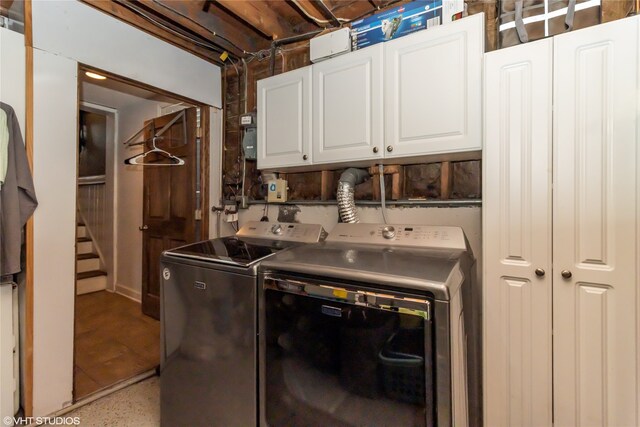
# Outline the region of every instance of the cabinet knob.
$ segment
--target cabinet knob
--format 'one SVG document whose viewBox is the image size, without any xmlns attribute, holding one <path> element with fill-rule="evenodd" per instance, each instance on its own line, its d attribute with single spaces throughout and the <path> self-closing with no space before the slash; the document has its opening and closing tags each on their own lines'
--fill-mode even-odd
<svg viewBox="0 0 640 427">
<path fill-rule="evenodd" d="M 393 150 L 393 146 L 390 146 L 390 145 L 386 147 L 386 149 L 388 152 L 392 152 Z"/>
<path fill-rule="evenodd" d="M 378 153 L 379 149 L 378 151 L 378 147 L 373 147 L 373 153 Z"/>
<path fill-rule="evenodd" d="M 304 154 L 303 156 L 303 160 L 307 160 L 308 159 L 308 155 Z"/>
<path fill-rule="evenodd" d="M 148 225 L 142 225 L 144 226 L 139 226 L 139 230 L 142 231 L 148 230 L 149 226 L 148 228 Z"/>
<path fill-rule="evenodd" d="M 566 279 L 570 279 L 572 276 L 572 275 L 571 271 L 567 270 L 562 270 L 561 272 L 561 276 Z"/>
<path fill-rule="evenodd" d="M 536 276 L 541 277 L 543 277 L 545 274 L 546 273 L 544 269 L 540 268 L 536 268 L 535 271 Z"/>
</svg>

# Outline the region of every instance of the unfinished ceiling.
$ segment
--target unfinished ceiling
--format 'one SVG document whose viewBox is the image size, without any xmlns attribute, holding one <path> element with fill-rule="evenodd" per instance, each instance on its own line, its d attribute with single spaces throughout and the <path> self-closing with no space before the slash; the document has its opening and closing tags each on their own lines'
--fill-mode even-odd
<svg viewBox="0 0 640 427">
<path fill-rule="evenodd" d="M 193 1 L 171 0 L 142 0 L 138 1 L 116 0 L 107 2 L 99 0 L 83 0 L 88 4 L 166 40 L 187 49 L 212 62 L 221 63 L 220 55 L 226 52 L 234 58 L 244 58 L 258 54 L 263 50 L 271 48 L 272 42 L 341 26 L 394 4 L 404 3 L 408 0 L 215 0 Z"/>
</svg>

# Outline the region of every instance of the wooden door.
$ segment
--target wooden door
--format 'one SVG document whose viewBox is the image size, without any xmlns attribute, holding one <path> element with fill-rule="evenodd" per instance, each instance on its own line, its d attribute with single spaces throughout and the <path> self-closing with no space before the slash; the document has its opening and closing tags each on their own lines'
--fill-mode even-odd
<svg viewBox="0 0 640 427">
<path fill-rule="evenodd" d="M 207 233 L 201 226 L 197 212 L 203 204 L 198 205 L 196 195 L 199 176 L 197 166 L 203 164 L 202 160 L 198 160 L 198 151 L 203 152 L 197 140 L 197 108 L 184 109 L 185 116 L 174 123 L 156 143 L 158 147 L 184 160 L 185 164 L 180 166 L 144 166 L 143 181 L 143 267 L 142 290 L 142 312 L 159 320 L 160 306 L 160 281 L 159 262 L 162 251 L 202 239 Z M 154 119 L 146 134 L 146 140 L 166 125 L 180 113 L 173 113 Z M 147 149 L 151 147 L 147 142 Z"/>
<path fill-rule="evenodd" d="M 383 64 L 383 43 L 374 46 L 314 64 L 313 69 L 313 163 L 332 163 L 344 161 L 383 158 L 383 102 L 382 98 L 383 88 L 382 74 Z"/>
<path fill-rule="evenodd" d="M 630 18 L 554 37 L 554 197 L 553 252 L 554 262 L 553 283 L 554 305 L 554 424 L 561 426 L 640 426 L 638 415 L 638 305 L 638 200 L 639 86 L 639 18 Z"/>
<path fill-rule="evenodd" d="M 482 57 L 484 50 L 484 16 L 479 14 L 384 43 L 385 61 L 385 114 L 386 158 L 482 150 Z"/>
<path fill-rule="evenodd" d="M 551 222 L 552 218 L 551 191 L 552 115 L 552 39 L 546 39 L 485 54 L 485 132 L 483 156 L 483 183 L 484 335 L 484 422 L 487 427 L 531 427 L 552 425 L 552 297 Z"/>
<path fill-rule="evenodd" d="M 264 169 L 293 166 L 311 165 L 311 70 L 309 66 L 258 81 L 257 86 L 258 117 L 257 124 L 258 149 L 257 164 L 258 169 Z"/>
</svg>

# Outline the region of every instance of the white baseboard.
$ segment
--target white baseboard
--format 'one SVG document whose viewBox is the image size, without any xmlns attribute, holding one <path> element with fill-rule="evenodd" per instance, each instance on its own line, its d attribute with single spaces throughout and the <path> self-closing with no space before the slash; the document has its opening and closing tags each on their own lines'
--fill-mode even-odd
<svg viewBox="0 0 640 427">
<path fill-rule="evenodd" d="M 132 289 L 119 284 L 116 284 L 115 289 L 115 293 L 119 294 L 126 297 L 139 303 L 141 302 L 141 292 Z"/>
</svg>

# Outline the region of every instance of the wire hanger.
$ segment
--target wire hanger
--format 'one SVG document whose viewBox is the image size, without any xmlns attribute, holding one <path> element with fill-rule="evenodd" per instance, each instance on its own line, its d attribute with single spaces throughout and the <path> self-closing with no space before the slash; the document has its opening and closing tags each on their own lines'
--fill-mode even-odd
<svg viewBox="0 0 640 427">
<path fill-rule="evenodd" d="M 156 146 L 156 140 L 163 138 L 155 135 L 152 139 L 152 148 L 138 155 L 125 159 L 123 163 L 130 165 L 141 165 L 164 166 L 177 166 L 186 164 L 184 160 Z M 171 160 L 173 162 L 171 163 L 144 162 L 145 157 L 152 153 L 158 154 Z"/>
<path fill-rule="evenodd" d="M 135 156 L 125 159 L 124 163 L 128 165 L 140 165 L 163 166 L 177 166 L 186 164 L 184 160 L 156 146 L 156 140 L 163 139 L 162 135 L 175 123 L 181 118 L 183 118 L 183 134 L 185 138 L 187 134 L 186 123 L 185 110 L 182 110 L 168 123 L 162 128 L 151 138 L 152 148 L 149 150 Z M 151 153 L 158 154 L 171 160 L 171 163 L 144 162 L 144 158 Z M 131 142 L 137 138 L 141 133 L 147 129 L 152 122 L 145 124 L 146 125 L 123 143 L 129 146 L 144 144 L 149 140 L 146 140 L 140 143 L 132 144 Z"/>
</svg>

